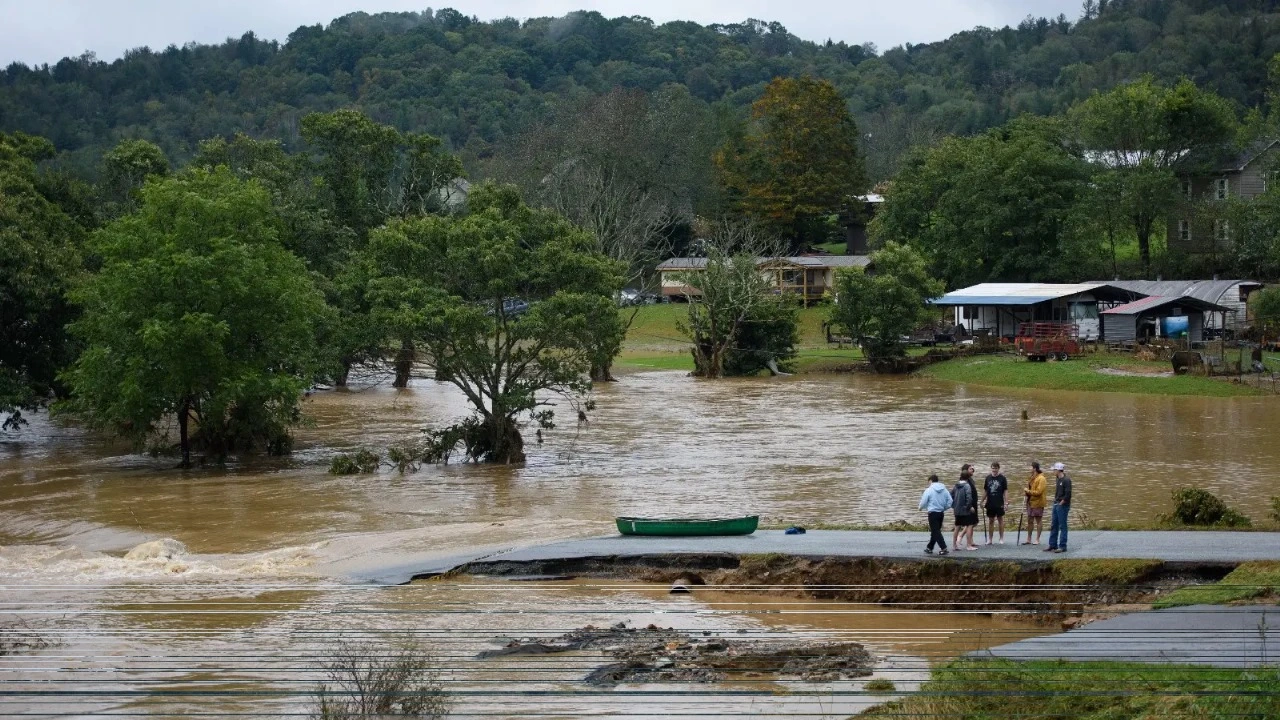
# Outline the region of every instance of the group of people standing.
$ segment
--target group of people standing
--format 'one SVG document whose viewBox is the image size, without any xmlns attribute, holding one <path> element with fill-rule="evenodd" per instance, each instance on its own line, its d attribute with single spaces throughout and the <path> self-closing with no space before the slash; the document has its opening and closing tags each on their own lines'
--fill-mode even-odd
<svg viewBox="0 0 1280 720">
<path fill-rule="evenodd" d="M 989 474 L 983 481 L 981 501 L 974 478 L 975 467 L 967 463 L 962 466 L 960 478 L 950 490 L 934 475 L 929 476 L 929 485 L 921 496 L 919 509 L 928 513 L 930 536 L 925 552 L 932 555 L 936 546 L 942 556 L 950 553 L 942 531 L 946 510 L 953 510 L 954 522 L 952 546 L 957 550 L 979 550 L 973 538 L 975 528 L 979 523 L 981 506 L 985 515 L 986 545 L 1004 544 L 1006 503 L 1009 486 L 1008 480 L 1001 472 L 1000 463 L 992 462 Z M 1056 477 L 1049 541 L 1046 552 L 1064 553 L 1067 549 L 1067 519 L 1072 499 L 1072 482 L 1063 463 L 1059 462 L 1050 468 Z M 1030 474 L 1024 489 L 1027 538 L 1022 545 L 1040 545 L 1043 531 L 1043 519 L 1047 504 L 1047 481 L 1038 461 L 1030 462 Z"/>
</svg>

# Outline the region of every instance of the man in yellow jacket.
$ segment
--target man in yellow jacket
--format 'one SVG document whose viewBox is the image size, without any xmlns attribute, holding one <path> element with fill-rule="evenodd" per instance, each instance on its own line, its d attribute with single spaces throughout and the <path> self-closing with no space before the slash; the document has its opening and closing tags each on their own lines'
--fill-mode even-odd
<svg viewBox="0 0 1280 720">
<path fill-rule="evenodd" d="M 1043 531 L 1043 520 L 1046 504 L 1046 496 L 1047 482 L 1038 462 L 1034 461 L 1031 464 L 1032 471 L 1027 486 L 1024 491 L 1026 498 L 1028 525 L 1027 540 L 1023 545 L 1039 545 Z M 1031 530 L 1035 528 L 1035 538 L 1033 542 Z"/>
</svg>

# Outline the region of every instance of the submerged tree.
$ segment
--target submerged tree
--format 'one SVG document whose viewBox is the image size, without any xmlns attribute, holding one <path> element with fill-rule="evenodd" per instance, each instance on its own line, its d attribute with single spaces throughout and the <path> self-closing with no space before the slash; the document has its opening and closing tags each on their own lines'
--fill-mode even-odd
<svg viewBox="0 0 1280 720">
<path fill-rule="evenodd" d="M 450 188 L 464 174 L 459 159 L 444 150 L 442 140 L 426 134 L 403 133 L 390 126 L 379 124 L 358 110 L 345 109 L 327 113 L 314 113 L 302 119 L 302 135 L 317 154 L 307 170 L 319 178 L 318 209 L 303 218 L 316 219 L 300 238 L 309 264 L 323 275 L 321 286 L 335 312 L 330 344 L 337 349 L 342 367 L 336 381 L 343 386 L 353 365 L 383 359 L 383 343 L 390 339 L 394 347 L 395 387 L 407 387 L 414 357 L 411 337 L 389 337 L 371 321 L 371 307 L 365 293 L 367 278 L 359 258 L 368 241 L 369 232 L 392 219 L 442 213 L 461 198 L 451 197 Z"/>
<path fill-rule="evenodd" d="M 942 283 L 929 276 L 926 264 L 921 255 L 908 247 L 891 242 L 872 256 L 874 275 L 863 268 L 842 268 L 836 274 L 837 298 L 831 310 L 831 323 L 844 330 L 859 345 L 875 369 L 890 367 L 894 360 L 905 355 L 904 337 L 938 314 L 926 304 L 929 300 L 942 295 L 944 288 Z"/>
<path fill-rule="evenodd" d="M 798 330 L 797 308 L 794 300 L 776 294 L 774 285 L 760 265 L 781 254 L 781 246 L 771 236 L 752 225 L 723 223 L 708 232 L 705 268 L 689 272 L 681 280 L 694 291 L 689 296 L 688 319 L 679 328 L 691 340 L 696 376 L 711 378 L 755 373 L 764 368 L 779 370 L 779 364 L 793 357 Z"/>
<path fill-rule="evenodd" d="M 71 331 L 85 344 L 81 357 L 64 375 L 76 396 L 67 407 L 82 414 L 89 422 L 140 442 L 157 435 L 165 438 L 176 421 L 183 467 L 190 466 L 193 446 L 217 454 L 259 448 L 278 454 L 288 449 L 287 428 L 299 420 L 298 400 L 319 369 L 315 330 L 326 309 L 300 260 L 281 246 L 268 192 L 256 183 L 239 180 L 224 168 L 211 172 L 199 170 L 145 185 L 139 210 L 108 225 L 94 236 L 89 248 L 102 257 L 102 268 L 71 295 L 84 309 Z"/>
<path fill-rule="evenodd" d="M 11 135 L 0 133 L 0 415 L 4 415 L 0 430 L 17 427 L 24 422 L 22 412 L 38 409 L 49 399 L 56 385 L 56 373 L 68 363 L 72 354 L 64 326 L 73 318 L 73 309 L 64 296 L 79 270 L 78 245 L 84 230 L 42 192 L 35 162 L 53 156 L 54 146 L 46 140 L 18 133 Z"/>
<path fill-rule="evenodd" d="M 450 435 L 465 443 L 472 459 L 503 463 L 521 462 L 525 458 L 520 426 L 525 416 L 549 428 L 554 418 L 548 393 L 582 399 L 590 387 L 588 376 L 603 329 L 614 330 L 618 315 L 613 298 L 621 286 L 621 267 L 597 251 L 593 237 L 552 212 L 528 208 L 512 187 L 482 186 L 472 190 L 467 215 L 411 218 L 395 221 L 372 234 L 367 252 L 373 278 L 368 286 L 375 320 L 395 336 L 409 339 L 435 369 L 436 379 L 456 386 L 467 396 L 477 416 L 462 435 Z"/>
</svg>

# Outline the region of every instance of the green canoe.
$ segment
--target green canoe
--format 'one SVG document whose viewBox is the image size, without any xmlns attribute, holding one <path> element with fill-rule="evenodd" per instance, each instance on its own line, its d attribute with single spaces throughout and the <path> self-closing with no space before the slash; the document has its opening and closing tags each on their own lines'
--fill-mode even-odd
<svg viewBox="0 0 1280 720">
<path fill-rule="evenodd" d="M 616 522 L 619 532 L 624 535 L 668 536 L 714 536 L 747 535 L 752 533 L 758 528 L 759 516 L 747 516 L 738 518 L 722 519 L 679 519 L 655 518 L 617 517 Z"/>
</svg>

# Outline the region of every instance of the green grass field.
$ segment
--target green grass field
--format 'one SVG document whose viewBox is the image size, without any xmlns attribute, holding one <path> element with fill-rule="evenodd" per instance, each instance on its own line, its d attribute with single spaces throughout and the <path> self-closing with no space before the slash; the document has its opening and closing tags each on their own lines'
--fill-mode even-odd
<svg viewBox="0 0 1280 720">
<path fill-rule="evenodd" d="M 1009 355 L 992 355 L 957 359 L 933 365 L 922 371 L 928 377 L 982 386 L 1147 394 L 1227 397 L 1257 395 L 1262 393 L 1254 389 L 1221 380 L 1195 376 L 1165 376 L 1154 374 L 1171 368 L 1167 362 L 1151 362 L 1120 354 L 1099 353 L 1079 355 L 1065 362 L 1031 362 Z M 1106 369 L 1136 374 L 1105 374 Z"/>
<path fill-rule="evenodd" d="M 1092 720 L 1118 720 L 1122 718 L 1218 718 L 1235 717 L 1268 718 L 1280 717 L 1280 671 L 1273 669 L 1231 669 L 1115 662 L 1105 663 L 1076 663 L 1056 661 L 1015 662 L 992 659 L 959 660 L 934 670 L 931 680 L 905 699 L 868 710 L 857 718 L 1040 718 Z"/>
<path fill-rule="evenodd" d="M 681 303 L 663 303 L 622 310 L 624 318 L 634 317 L 629 328 L 622 352 L 615 362 L 617 367 L 693 371 L 693 363 L 689 348 L 689 340 L 680 332 L 679 323 L 687 319 L 688 305 Z M 852 365 L 863 359 L 861 351 L 856 348 L 828 346 L 822 326 L 827 317 L 827 307 L 811 307 L 802 309 L 799 314 L 800 341 L 797 347 L 798 355 L 792 364 L 796 372 L 813 373 L 848 371 Z"/>
</svg>

